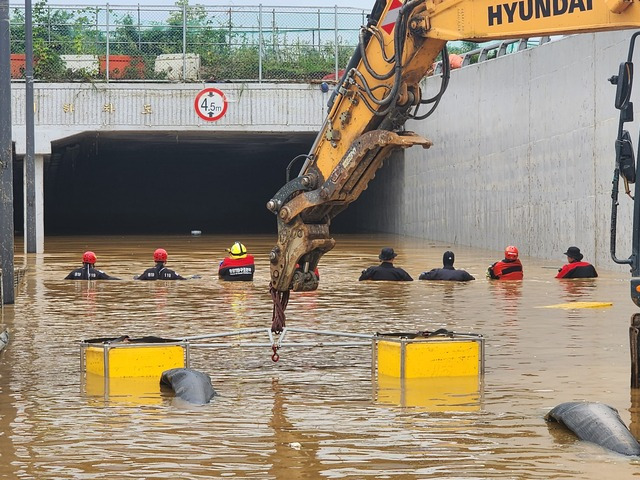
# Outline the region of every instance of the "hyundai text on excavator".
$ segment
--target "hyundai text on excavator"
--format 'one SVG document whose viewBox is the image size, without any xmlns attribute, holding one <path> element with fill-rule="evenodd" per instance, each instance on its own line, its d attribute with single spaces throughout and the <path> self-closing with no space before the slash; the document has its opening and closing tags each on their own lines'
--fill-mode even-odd
<svg viewBox="0 0 640 480">
<path fill-rule="evenodd" d="M 288 181 L 267 204 L 267 208 L 277 215 L 278 240 L 270 254 L 271 283 L 270 288 L 274 304 L 272 331 L 279 334 L 285 326 L 285 311 L 290 291 L 308 291 L 317 289 L 318 279 L 314 272 L 321 257 L 334 247 L 335 241 L 329 234 L 329 226 L 332 219 L 359 197 L 384 161 L 395 150 L 414 146 L 431 147 L 431 141 L 404 129 L 406 120 L 424 120 L 434 111 L 447 87 L 450 70 L 448 61 L 444 61 L 440 91 L 431 98 L 423 98 L 420 84 L 438 57 L 448 59 L 447 42 L 458 40 L 477 42 L 495 40 L 640 28 L 640 3 L 636 0 L 524 0 L 503 2 L 499 0 L 383 0 L 377 0 L 365 26 L 361 28 L 358 46 L 328 102 L 328 114 L 297 177 Z M 636 167 L 630 136 L 623 124 L 634 119 L 630 100 L 633 68 L 632 59 L 634 43 L 638 34 L 633 34 L 627 60 L 621 64 L 618 74 L 608 80 L 617 86 L 615 105 L 620 111 L 612 201 L 611 252 L 614 261 L 631 265 L 632 277 L 632 299 L 640 307 L 640 206 L 640 191 L 636 182 L 632 255 L 626 260 L 618 260 L 615 255 L 616 215 L 619 179 L 621 174 L 626 185 L 635 181 Z"/>
</svg>

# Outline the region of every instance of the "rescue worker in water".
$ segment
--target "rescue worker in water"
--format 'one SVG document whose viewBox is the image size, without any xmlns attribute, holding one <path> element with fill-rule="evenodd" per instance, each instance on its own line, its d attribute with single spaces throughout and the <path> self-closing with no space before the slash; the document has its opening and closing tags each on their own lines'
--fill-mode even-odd
<svg viewBox="0 0 640 480">
<path fill-rule="evenodd" d="M 555 278 L 591 278 L 598 277 L 597 271 L 590 263 L 582 261 L 583 255 L 578 247 L 570 246 L 564 254 L 567 258 L 568 263 L 558 270 L 558 273 Z"/>
<path fill-rule="evenodd" d="M 165 263 L 167 262 L 168 255 L 166 249 L 159 248 L 154 251 L 153 257 L 156 265 L 146 270 L 140 275 L 133 278 L 137 280 L 185 280 L 185 278 L 169 268 L 165 267 Z"/>
<path fill-rule="evenodd" d="M 506 246 L 504 255 L 505 257 L 503 260 L 496 262 L 489 267 L 487 271 L 487 278 L 503 280 L 523 280 L 523 270 L 522 265 L 518 257 L 519 253 L 517 248 L 514 246 Z"/>
<path fill-rule="evenodd" d="M 435 280 L 458 281 L 464 282 L 467 281 L 476 280 L 473 276 L 464 270 L 454 269 L 455 254 L 451 251 L 446 251 L 443 255 L 443 268 L 435 268 L 429 271 L 424 272 L 419 275 L 419 280 Z"/>
<path fill-rule="evenodd" d="M 368 280 L 411 281 L 414 279 L 403 269 L 392 264 L 397 255 L 391 247 L 384 247 L 378 256 L 382 263 L 378 266 L 372 266 L 362 271 L 358 281 Z"/>
<path fill-rule="evenodd" d="M 86 251 L 83 255 L 82 259 L 83 263 L 82 267 L 74 270 L 67 275 L 64 279 L 79 280 L 119 280 L 119 278 L 113 277 L 100 270 L 96 269 L 95 265 L 97 258 L 94 252 L 90 251 Z"/>
<path fill-rule="evenodd" d="M 218 275 L 221 280 L 228 281 L 252 281 L 255 270 L 254 257 L 248 253 L 246 248 L 241 242 L 235 242 L 231 247 L 225 250 L 229 253 L 229 256 L 224 258 L 219 265 Z"/>
</svg>

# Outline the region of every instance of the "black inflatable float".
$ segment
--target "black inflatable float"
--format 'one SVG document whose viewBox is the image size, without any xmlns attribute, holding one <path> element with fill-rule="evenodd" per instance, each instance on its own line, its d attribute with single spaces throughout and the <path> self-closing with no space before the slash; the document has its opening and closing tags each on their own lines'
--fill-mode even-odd
<svg viewBox="0 0 640 480">
<path fill-rule="evenodd" d="M 555 421 L 566 426 L 570 430 L 576 434 L 580 439 L 594 443 L 623 455 L 634 456 L 640 455 L 640 445 L 622 421 L 617 410 L 605 404 L 593 402 L 567 402 L 559 405 L 552 409 L 544 418 L 548 421 Z"/>
<path fill-rule="evenodd" d="M 163 372 L 161 376 L 160 384 L 171 387 L 177 397 L 190 403 L 202 405 L 208 403 L 216 394 L 211 384 L 211 379 L 208 374 L 187 368 L 175 368 Z"/>
</svg>

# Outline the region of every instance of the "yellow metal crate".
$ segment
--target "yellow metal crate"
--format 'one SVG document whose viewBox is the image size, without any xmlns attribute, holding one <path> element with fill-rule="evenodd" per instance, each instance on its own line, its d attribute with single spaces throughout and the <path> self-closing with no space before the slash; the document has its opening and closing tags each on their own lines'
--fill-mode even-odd
<svg viewBox="0 0 640 480">
<path fill-rule="evenodd" d="M 82 360 L 86 372 L 110 378 L 139 377 L 155 377 L 159 379 L 163 371 L 174 368 L 185 368 L 185 342 L 160 342 L 156 343 L 116 342 L 91 343 L 87 341 L 82 343 Z"/>
<path fill-rule="evenodd" d="M 480 410 L 481 386 L 479 376 L 438 377 L 405 379 L 383 375 L 378 375 L 376 383 L 376 398 L 377 402 L 405 407 L 417 407 L 429 412 L 446 412 L 450 411 L 469 412 Z"/>
<path fill-rule="evenodd" d="M 88 372 L 85 377 L 85 394 L 95 400 L 100 399 L 117 403 L 139 405 L 154 405 L 161 404 L 163 400 L 161 393 L 160 379 L 158 376 L 146 377 L 132 377 L 110 378 Z"/>
<path fill-rule="evenodd" d="M 484 373 L 484 338 L 480 335 L 452 333 L 446 336 L 433 336 L 427 337 L 415 335 L 402 336 L 380 335 L 376 336 L 376 347 L 373 352 L 377 357 L 377 366 L 378 374 L 399 378 L 415 378 L 477 376 Z"/>
</svg>

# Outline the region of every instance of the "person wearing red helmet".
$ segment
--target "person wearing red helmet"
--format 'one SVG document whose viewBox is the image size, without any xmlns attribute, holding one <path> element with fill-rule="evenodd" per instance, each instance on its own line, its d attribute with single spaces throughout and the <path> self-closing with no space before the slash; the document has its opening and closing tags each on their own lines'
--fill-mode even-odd
<svg viewBox="0 0 640 480">
<path fill-rule="evenodd" d="M 518 249 L 514 246 L 507 246 L 505 249 L 505 257 L 503 260 L 496 262 L 489 267 L 487 271 L 487 278 L 503 280 L 523 280 L 523 270 L 521 262 L 518 258 L 519 254 Z"/>
<path fill-rule="evenodd" d="M 95 253 L 91 251 L 86 251 L 83 255 L 82 261 L 83 265 L 82 267 L 74 270 L 67 275 L 64 279 L 77 280 L 120 280 L 117 278 L 109 275 L 102 271 L 95 268 L 95 264 L 97 260 Z"/>
<path fill-rule="evenodd" d="M 558 273 L 555 278 L 593 278 L 598 277 L 597 271 L 590 263 L 582 261 L 583 255 L 578 247 L 570 246 L 564 254 L 567 258 L 568 263 L 558 270 Z"/>
<path fill-rule="evenodd" d="M 166 267 L 165 264 L 167 261 L 168 255 L 165 249 L 159 248 L 154 251 L 153 257 L 156 265 L 146 270 L 140 275 L 133 278 L 137 280 L 184 280 L 186 279 L 174 271 Z"/>
</svg>

